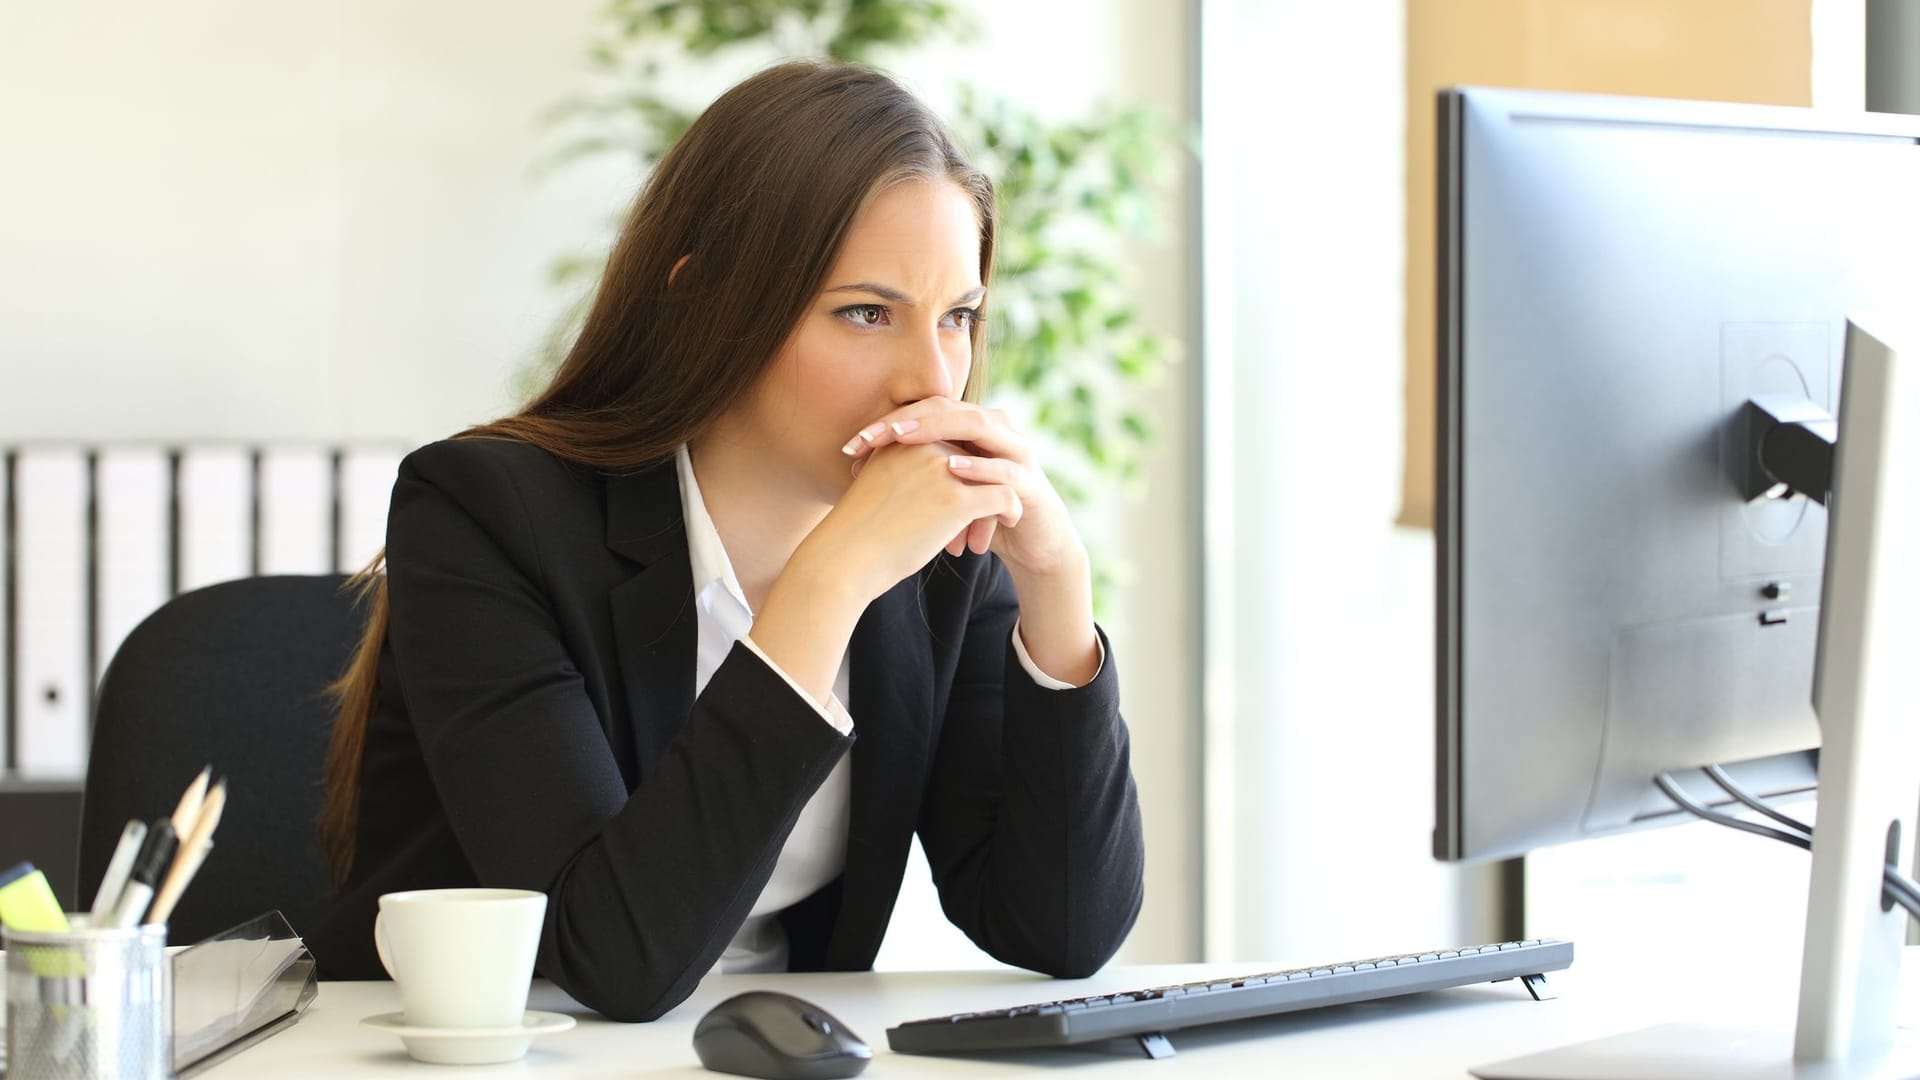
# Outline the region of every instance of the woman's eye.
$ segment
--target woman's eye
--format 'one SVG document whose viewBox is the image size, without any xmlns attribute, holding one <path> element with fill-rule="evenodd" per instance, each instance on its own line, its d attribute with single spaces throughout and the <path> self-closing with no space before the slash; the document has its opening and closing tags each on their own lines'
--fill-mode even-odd
<svg viewBox="0 0 1920 1080">
<path fill-rule="evenodd" d="M 888 311 L 883 305 L 857 305 L 841 309 L 836 313 L 858 326 L 876 326 L 885 325 L 888 321 Z"/>
<path fill-rule="evenodd" d="M 979 309 L 975 308 L 962 308 L 949 312 L 946 320 L 959 329 L 970 330 L 977 324 L 981 316 Z"/>
</svg>

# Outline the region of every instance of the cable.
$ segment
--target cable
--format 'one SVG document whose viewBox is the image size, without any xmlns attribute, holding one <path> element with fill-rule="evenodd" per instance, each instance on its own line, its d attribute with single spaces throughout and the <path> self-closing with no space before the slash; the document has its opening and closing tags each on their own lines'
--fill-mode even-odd
<svg viewBox="0 0 1920 1080">
<path fill-rule="evenodd" d="M 1812 836 L 1811 826 L 1781 812 L 1737 786 L 1728 775 L 1717 765 L 1710 764 L 1701 768 L 1707 777 L 1739 802 L 1801 834 Z"/>
<path fill-rule="evenodd" d="M 1901 872 L 1895 864 L 1889 863 L 1885 866 L 1884 877 L 1885 891 L 1892 895 L 1896 901 L 1920 919 L 1920 910 L 1915 907 L 1920 904 L 1920 886 Z"/>
<path fill-rule="evenodd" d="M 1773 807 L 1742 789 L 1718 765 L 1707 765 L 1701 769 L 1711 780 L 1739 802 L 1811 838 L 1813 827 L 1778 811 Z M 1920 886 L 1901 872 L 1896 863 L 1888 862 L 1884 870 L 1885 883 L 1888 891 L 1901 891 L 1911 900 L 1920 901 Z M 1914 903 L 1902 902 L 1911 911 L 1915 910 Z M 1920 918 L 1920 911 L 1915 911 L 1916 916 Z"/>
<path fill-rule="evenodd" d="M 1893 864 L 1888 864 L 1889 868 L 1887 874 L 1890 885 L 1896 885 L 1905 890 L 1915 897 L 1920 899 L 1920 885 L 1904 874 Z"/>
<path fill-rule="evenodd" d="M 1883 897 L 1902 907 L 1914 918 L 1920 919 L 1920 895 L 1913 891 L 1911 882 L 1907 880 L 1890 864 L 1886 869 L 1883 885 Z"/>
<path fill-rule="evenodd" d="M 1717 824 L 1788 843 L 1806 850 L 1811 850 L 1812 827 L 1777 811 L 1738 787 L 1718 766 L 1710 765 L 1702 769 L 1711 780 L 1739 802 L 1799 831 L 1789 832 L 1723 814 L 1696 802 L 1682 792 L 1668 773 L 1657 774 L 1653 782 L 1671 801 L 1688 812 Z M 1901 872 L 1896 864 L 1889 862 L 1883 866 L 1883 897 L 1902 907 L 1913 918 L 1920 921 L 1920 886 Z"/>
<path fill-rule="evenodd" d="M 1797 833 L 1791 833 L 1717 812 L 1694 801 L 1682 792 L 1667 773 L 1662 772 L 1654 778 L 1655 785 L 1672 801 L 1683 809 L 1706 820 L 1729 827 L 1789 843 L 1807 850 L 1812 849 L 1810 836 Z"/>
</svg>

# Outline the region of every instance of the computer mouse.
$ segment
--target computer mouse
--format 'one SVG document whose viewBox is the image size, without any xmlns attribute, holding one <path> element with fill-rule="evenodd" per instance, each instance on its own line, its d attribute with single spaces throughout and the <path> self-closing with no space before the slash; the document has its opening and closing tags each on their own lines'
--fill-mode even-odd
<svg viewBox="0 0 1920 1080">
<path fill-rule="evenodd" d="M 772 991 L 751 991 L 726 999 L 709 1010 L 696 1025 L 692 1044 L 703 1066 L 712 1071 L 777 1080 L 830 1080 L 858 1075 L 873 1057 L 871 1048 L 829 1012 L 798 997 Z"/>
</svg>

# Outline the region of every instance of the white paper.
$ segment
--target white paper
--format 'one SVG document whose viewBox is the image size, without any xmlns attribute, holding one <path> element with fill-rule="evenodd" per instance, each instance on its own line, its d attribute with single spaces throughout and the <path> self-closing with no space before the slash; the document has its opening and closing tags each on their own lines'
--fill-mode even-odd
<svg viewBox="0 0 1920 1080">
<path fill-rule="evenodd" d="M 307 954 L 301 938 L 271 940 L 216 940 L 193 945 L 192 977 L 184 977 L 178 960 L 174 966 L 174 1030 L 177 1043 L 174 1056 L 176 1062 L 197 1060 L 271 1017 L 257 1015 L 264 1000 L 275 990 L 282 971 Z"/>
</svg>

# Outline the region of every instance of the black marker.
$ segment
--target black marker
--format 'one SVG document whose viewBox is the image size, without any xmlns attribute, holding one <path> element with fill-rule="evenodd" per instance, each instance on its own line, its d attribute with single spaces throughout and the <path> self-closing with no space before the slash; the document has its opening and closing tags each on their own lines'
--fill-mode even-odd
<svg viewBox="0 0 1920 1080">
<path fill-rule="evenodd" d="M 131 927 L 138 923 L 146 910 L 159 880 L 170 864 L 177 845 L 177 835 L 170 820 L 162 818 L 149 828 L 126 886 L 114 910 L 111 925 L 117 928 Z"/>
</svg>

